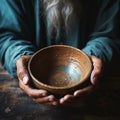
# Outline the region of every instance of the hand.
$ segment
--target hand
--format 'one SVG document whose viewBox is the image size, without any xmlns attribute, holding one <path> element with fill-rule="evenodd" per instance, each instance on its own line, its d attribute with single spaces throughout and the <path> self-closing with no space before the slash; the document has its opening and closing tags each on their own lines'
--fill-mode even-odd
<svg viewBox="0 0 120 120">
<path fill-rule="evenodd" d="M 98 88 L 99 84 L 99 80 L 101 76 L 102 72 L 102 66 L 103 68 L 102 60 L 94 56 L 90 56 L 91 59 L 93 64 L 93 69 L 91 73 L 90 80 L 90 84 L 87 86 L 78 90 L 77 90 L 72 94 L 65 95 L 65 96 L 60 99 L 60 104 L 65 104 L 71 102 L 75 102 L 80 100 L 84 100 L 87 96 L 88 97 Z"/>
<path fill-rule="evenodd" d="M 48 91 L 41 89 L 36 89 L 30 85 L 31 81 L 27 68 L 29 59 L 32 57 L 30 56 L 26 55 L 28 56 L 23 56 L 17 60 L 16 64 L 17 70 L 17 74 L 19 81 L 19 85 L 22 90 L 35 101 L 39 103 L 43 103 L 51 105 L 57 105 L 58 103 L 58 102 L 54 95 L 50 95 L 48 92 Z"/>
</svg>

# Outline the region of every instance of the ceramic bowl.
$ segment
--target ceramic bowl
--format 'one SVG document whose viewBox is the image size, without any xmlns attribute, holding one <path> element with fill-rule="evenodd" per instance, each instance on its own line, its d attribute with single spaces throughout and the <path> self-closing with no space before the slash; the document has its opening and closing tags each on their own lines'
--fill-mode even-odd
<svg viewBox="0 0 120 120">
<path fill-rule="evenodd" d="M 34 54 L 31 58 L 28 64 L 28 69 L 34 85 L 38 88 L 47 90 L 51 93 L 56 95 L 63 96 L 63 95 L 71 93 L 75 90 L 79 88 L 85 81 L 87 81 L 90 75 L 92 68 L 91 60 L 89 58 L 85 53 L 78 49 L 70 46 L 64 45 L 53 45 L 41 49 Z"/>
</svg>

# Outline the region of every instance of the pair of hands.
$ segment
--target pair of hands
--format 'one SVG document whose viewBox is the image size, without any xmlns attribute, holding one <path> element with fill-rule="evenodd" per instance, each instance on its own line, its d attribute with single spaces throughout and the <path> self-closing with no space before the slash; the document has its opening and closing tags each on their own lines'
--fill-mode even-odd
<svg viewBox="0 0 120 120">
<path fill-rule="evenodd" d="M 90 84 L 87 86 L 83 88 L 79 89 L 73 92 L 75 93 L 71 94 L 68 94 L 63 97 L 59 99 L 58 99 L 53 95 L 48 92 L 48 91 L 41 89 L 37 89 L 31 86 L 31 79 L 28 72 L 27 68 L 29 59 L 32 57 L 27 55 L 25 56 L 23 56 L 17 60 L 16 64 L 17 70 L 17 74 L 19 81 L 19 85 L 22 90 L 35 101 L 39 103 L 42 103 L 52 105 L 66 104 L 71 102 L 73 103 L 77 101 L 81 100 L 91 95 L 93 91 L 94 92 L 98 87 L 99 83 L 99 79 L 102 73 L 102 60 L 94 56 L 90 56 L 91 59 L 93 64 L 93 69 L 91 73 L 90 80 Z"/>
</svg>

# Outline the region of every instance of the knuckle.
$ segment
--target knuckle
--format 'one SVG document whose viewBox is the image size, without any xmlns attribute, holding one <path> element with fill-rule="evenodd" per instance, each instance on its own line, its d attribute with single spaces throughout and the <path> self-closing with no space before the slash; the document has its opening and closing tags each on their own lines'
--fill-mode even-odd
<svg viewBox="0 0 120 120">
<path fill-rule="evenodd" d="M 22 80 L 24 76 L 24 71 L 18 71 L 17 74 L 19 80 Z"/>
<path fill-rule="evenodd" d="M 22 55 L 16 62 L 17 66 L 18 65 L 24 60 L 24 57 Z"/>
</svg>

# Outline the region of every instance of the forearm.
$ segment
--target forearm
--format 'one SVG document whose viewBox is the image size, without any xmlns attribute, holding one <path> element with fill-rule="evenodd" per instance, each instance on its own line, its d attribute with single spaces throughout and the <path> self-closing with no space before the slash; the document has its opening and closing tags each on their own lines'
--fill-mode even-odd
<svg viewBox="0 0 120 120">
<path fill-rule="evenodd" d="M 100 7 L 98 13 L 96 21 L 94 28 L 94 30 L 90 33 L 88 42 L 84 48 L 83 47 L 83 51 L 90 55 L 94 55 L 102 59 L 102 61 L 106 64 L 111 62 L 111 61 L 114 57 L 115 56 L 120 54 L 120 39 L 117 34 L 118 34 L 118 25 L 119 27 L 117 20 L 118 22 L 119 8 L 119 0 L 114 1 L 106 0 L 107 1 L 103 0 L 105 1 L 100 1 L 101 5 L 98 7 Z"/>
<path fill-rule="evenodd" d="M 26 11 L 30 10 L 28 11 L 31 13 L 32 10 L 27 7 L 29 3 L 24 1 L 25 0 L 21 1 L 9 0 L 1 0 L 0 3 L 0 60 L 3 66 L 12 76 L 16 76 L 16 61 L 20 56 L 25 55 L 29 55 L 33 54 L 36 48 L 35 47 L 33 41 L 35 40 L 34 33 L 34 24 L 32 23 L 32 19 L 34 19 L 34 16 L 29 22 L 29 19 L 30 15 L 35 16 L 32 14 L 28 14 Z"/>
<path fill-rule="evenodd" d="M 98 37 L 88 42 L 87 44 L 83 49 L 84 52 L 89 55 L 93 55 L 96 56 L 102 60 L 105 65 L 109 64 L 111 62 L 113 58 L 119 54 L 120 54 L 120 50 L 119 48 L 120 44 L 120 40 L 116 39 L 118 38 L 111 39 L 107 37 Z"/>
<path fill-rule="evenodd" d="M 0 52 L 0 60 L 3 66 L 11 75 L 15 77 L 16 75 L 16 60 L 23 55 L 32 55 L 35 51 L 35 46 L 32 46 L 34 45 L 30 42 L 26 40 L 22 40 L 18 39 L 16 40 L 11 37 L 10 37 L 4 40 L 4 42 L 1 40 L 5 38 L 2 38 L 1 37 Z"/>
</svg>

